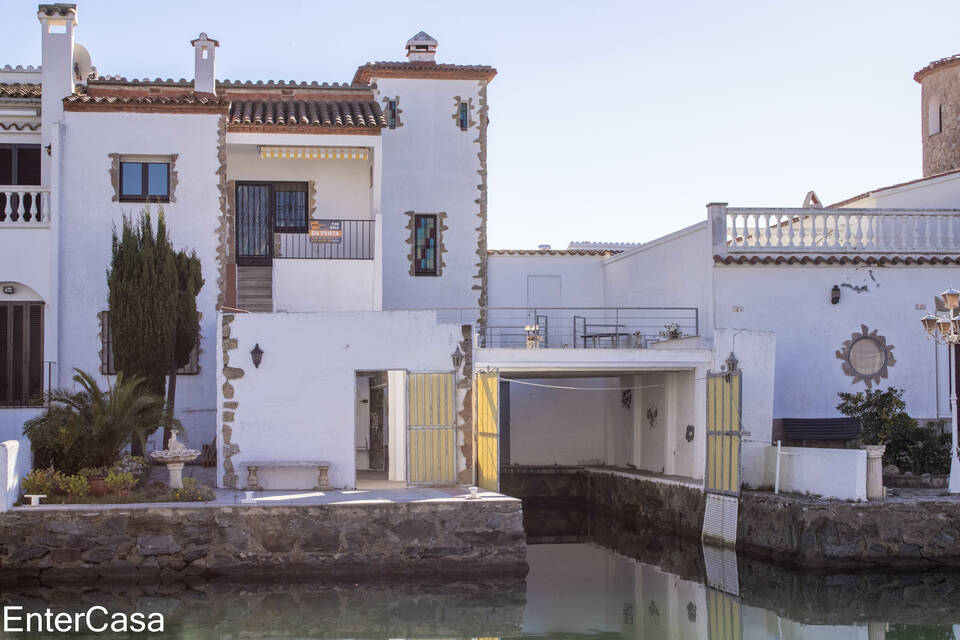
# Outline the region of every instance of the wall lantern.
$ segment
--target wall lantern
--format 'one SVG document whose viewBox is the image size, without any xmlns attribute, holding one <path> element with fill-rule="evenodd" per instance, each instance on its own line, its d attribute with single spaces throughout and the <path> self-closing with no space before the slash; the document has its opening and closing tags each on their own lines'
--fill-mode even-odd
<svg viewBox="0 0 960 640">
<path fill-rule="evenodd" d="M 255 368 L 259 368 L 262 361 L 263 353 L 264 353 L 257 343 L 253 349 L 250 352 L 252 359 Z"/>
<path fill-rule="evenodd" d="M 948 310 L 952 311 L 960 305 L 960 291 L 950 288 L 941 294 L 944 300 L 945 305 Z"/>
<path fill-rule="evenodd" d="M 737 371 L 738 367 L 738 361 L 732 351 L 725 361 L 726 368 L 726 372 L 733 373 Z"/>
<path fill-rule="evenodd" d="M 840 289 L 838 285 L 834 285 L 831 290 L 831 295 L 830 300 L 832 304 L 836 305 L 840 300 L 841 293 Z"/>
<path fill-rule="evenodd" d="M 456 349 L 451 356 L 453 365 L 455 369 L 459 369 L 462 363 L 464 357 L 463 353 L 458 345 Z"/>
<path fill-rule="evenodd" d="M 927 314 L 921 318 L 922 325 L 924 329 L 928 334 L 932 336 L 935 332 L 937 328 L 937 316 L 931 314 Z"/>
<path fill-rule="evenodd" d="M 14 285 L 4 285 L 2 288 L 3 293 L 9 295 L 10 295 L 14 294 L 16 290 Z"/>
</svg>

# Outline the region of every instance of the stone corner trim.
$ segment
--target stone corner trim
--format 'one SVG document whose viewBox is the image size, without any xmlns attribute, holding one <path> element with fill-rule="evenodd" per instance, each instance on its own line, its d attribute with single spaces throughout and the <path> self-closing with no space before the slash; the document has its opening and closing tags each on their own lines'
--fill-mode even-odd
<svg viewBox="0 0 960 640">
<path fill-rule="evenodd" d="M 230 366 L 229 352 L 236 349 L 238 345 L 237 339 L 231 336 L 231 324 L 236 317 L 231 314 L 224 314 L 222 318 L 222 348 L 223 365 L 222 374 L 225 379 L 222 389 L 222 393 L 224 400 L 221 414 L 220 437 L 223 474 L 221 484 L 227 488 L 238 488 L 238 475 L 232 458 L 240 452 L 239 446 L 233 439 L 232 431 L 239 405 L 238 401 L 234 400 L 235 390 L 231 381 L 243 377 L 244 369 Z"/>
<path fill-rule="evenodd" d="M 479 323 L 479 333 L 484 334 L 487 319 L 488 287 L 488 253 L 487 230 L 488 206 L 487 173 L 487 129 L 489 124 L 487 94 L 487 82 L 482 82 L 479 91 L 479 133 L 475 142 L 480 146 L 477 155 L 480 166 L 478 173 L 481 182 L 476 186 L 480 194 L 474 203 L 479 207 L 476 216 L 479 220 L 476 230 L 478 234 L 476 272 L 473 278 L 478 281 L 471 288 L 478 292 L 477 304 L 480 312 Z"/>
</svg>

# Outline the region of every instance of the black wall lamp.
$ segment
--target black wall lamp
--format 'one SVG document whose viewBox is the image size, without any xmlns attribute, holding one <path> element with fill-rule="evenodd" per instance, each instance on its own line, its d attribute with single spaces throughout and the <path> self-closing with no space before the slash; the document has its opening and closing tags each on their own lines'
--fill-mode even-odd
<svg viewBox="0 0 960 640">
<path fill-rule="evenodd" d="M 14 285 L 4 285 L 2 288 L 3 293 L 9 295 L 10 295 L 14 294 L 16 290 Z"/>
<path fill-rule="evenodd" d="M 453 365 L 455 369 L 459 369 L 462 363 L 464 357 L 464 353 L 463 353 L 458 345 L 455 351 L 451 356 Z"/>
<path fill-rule="evenodd" d="M 253 349 L 250 352 L 252 359 L 255 368 L 259 368 L 262 361 L 263 353 L 264 353 L 257 343 Z"/>
<path fill-rule="evenodd" d="M 831 290 L 830 302 L 835 305 L 840 301 L 841 292 L 838 285 L 834 285 Z"/>
</svg>

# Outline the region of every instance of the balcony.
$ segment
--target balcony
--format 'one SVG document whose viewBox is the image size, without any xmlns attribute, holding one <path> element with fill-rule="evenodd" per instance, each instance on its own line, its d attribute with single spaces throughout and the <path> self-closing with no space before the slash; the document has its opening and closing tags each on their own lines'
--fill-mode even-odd
<svg viewBox="0 0 960 640">
<path fill-rule="evenodd" d="M 440 323 L 472 324 L 479 335 L 479 347 L 503 349 L 550 348 L 588 349 L 593 348 L 631 349 L 644 348 L 672 338 L 699 336 L 699 313 L 697 308 L 671 307 L 667 308 L 653 307 L 487 307 L 485 322 L 480 322 L 478 309 L 447 308 L 435 310 Z"/>
<path fill-rule="evenodd" d="M 0 185 L 0 228 L 48 228 L 50 223 L 49 189 L 36 186 L 12 185 Z"/>
<path fill-rule="evenodd" d="M 710 205 L 709 213 L 715 255 L 724 256 L 775 254 L 858 254 L 862 255 L 953 254 L 960 252 L 960 210 L 852 209 L 728 208 L 722 205 Z"/>
<path fill-rule="evenodd" d="M 340 234 L 336 242 L 319 242 L 309 233 L 287 233 L 278 231 L 274 233 L 274 259 L 316 259 L 339 260 L 374 260 L 376 237 L 376 221 L 372 219 L 365 220 L 337 220 L 341 227 Z"/>
</svg>

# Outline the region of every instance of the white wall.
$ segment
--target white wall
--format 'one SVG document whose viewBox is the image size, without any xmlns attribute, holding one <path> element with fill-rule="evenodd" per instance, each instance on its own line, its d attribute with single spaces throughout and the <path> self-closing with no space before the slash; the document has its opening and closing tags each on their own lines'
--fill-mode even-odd
<svg viewBox="0 0 960 640">
<path fill-rule="evenodd" d="M 699 223 L 645 244 L 639 248 L 608 258 L 604 265 L 604 300 L 606 305 L 624 307 L 695 307 L 699 309 L 700 334 L 709 337 L 712 333 L 713 290 L 710 276 L 712 264 L 711 239 L 706 223 Z"/>
<path fill-rule="evenodd" d="M 520 383 L 510 383 L 510 463 L 536 465 L 569 464 L 605 464 L 607 455 L 607 397 L 619 393 L 593 390 L 588 391 L 535 387 Z M 604 378 L 559 378 L 522 380 L 530 383 L 591 389 L 617 386 L 618 377 Z"/>
<path fill-rule="evenodd" d="M 567 307 L 581 307 L 604 306 L 604 258 L 597 256 L 501 255 L 493 254 L 488 258 L 489 288 L 489 307 L 526 307 L 530 305 L 528 297 L 528 277 L 533 276 L 560 276 L 561 298 L 559 305 Z"/>
<path fill-rule="evenodd" d="M 244 376 L 232 382 L 238 404 L 231 441 L 239 445 L 239 452 L 232 460 L 242 484 L 246 481 L 242 460 L 330 461 L 330 482 L 335 487 L 355 487 L 355 372 L 361 370 L 452 371 L 451 357 L 460 336 L 460 326 L 436 324 L 434 312 L 387 312 L 236 314 L 230 328 L 230 337 L 238 340 L 238 348 L 229 352 L 232 366 L 244 368 Z M 264 352 L 261 367 L 253 368 L 248 352 L 258 343 Z M 217 440 L 221 450 L 218 459 L 218 482 L 222 482 L 222 437 Z M 222 377 L 217 385 L 218 407 L 223 405 Z"/>
<path fill-rule="evenodd" d="M 726 359 L 732 351 L 738 360 L 741 373 L 741 483 L 751 486 L 762 485 L 765 447 L 771 443 L 775 400 L 773 370 L 778 359 L 776 352 L 779 335 L 769 331 L 718 328 L 714 332 L 714 371 L 720 371 Z"/>
<path fill-rule="evenodd" d="M 844 500 L 866 501 L 867 463 L 866 449 L 839 449 L 783 447 L 780 464 L 780 492 L 808 494 Z M 775 483 L 777 446 L 766 446 L 764 450 L 765 469 L 763 485 L 773 487 Z"/>
<path fill-rule="evenodd" d="M 138 214 L 141 204 L 112 202 L 114 192 L 108 172 L 111 164 L 108 154 L 180 154 L 175 165 L 180 180 L 175 192 L 176 201 L 163 205 L 172 242 L 176 248 L 195 248 L 200 259 L 205 283 L 196 300 L 202 315 L 201 332 L 200 376 L 179 376 L 177 386 L 177 415 L 186 427 L 185 440 L 195 447 L 213 440 L 215 429 L 215 353 L 217 281 L 216 249 L 219 206 L 217 183 L 217 115 L 128 113 L 68 112 L 64 114 L 60 268 L 60 384 L 70 384 L 74 366 L 96 374 L 99 370 L 100 330 L 97 314 L 107 308 L 106 272 L 111 260 L 111 231 L 120 224 L 121 213 Z M 155 224 L 157 206 L 152 207 Z"/>
<path fill-rule="evenodd" d="M 705 433 L 703 423 L 705 412 L 700 409 L 698 388 L 704 384 L 694 370 L 650 373 L 633 376 L 633 386 L 639 387 L 633 391 L 632 413 L 634 434 L 632 463 L 642 470 L 699 479 L 703 477 L 705 461 L 703 457 Z M 689 442 L 685 439 L 688 424 L 694 427 L 694 439 Z M 655 410 L 656 416 L 650 424 Z"/>
<path fill-rule="evenodd" d="M 310 217 L 320 219 L 369 219 L 373 217 L 371 202 L 371 178 L 372 156 L 365 160 L 331 160 L 260 159 L 256 145 L 228 144 L 227 168 L 229 180 L 303 182 L 314 181 L 316 188 L 315 210 L 310 212 Z M 321 136 L 314 144 L 324 144 Z"/>
<path fill-rule="evenodd" d="M 400 119 L 402 126 L 381 131 L 384 157 L 382 204 L 384 226 L 383 245 L 383 305 L 388 308 L 476 307 L 480 292 L 472 288 L 480 283 L 475 278 L 479 258 L 477 254 L 480 190 L 479 125 L 472 126 L 468 131 L 461 131 L 452 116 L 456 110 L 455 98 L 471 99 L 474 107 L 473 119 L 479 123 L 479 85 L 478 81 L 421 79 L 377 78 L 375 94 L 378 102 L 385 98 L 399 96 Z M 425 213 L 445 212 L 447 229 L 442 238 L 446 251 L 442 258 L 446 264 L 440 277 L 415 277 L 410 275 L 408 217 L 406 211 Z"/>
<path fill-rule="evenodd" d="M 838 392 L 854 392 L 866 389 L 864 381 L 852 385 L 852 378 L 844 374 L 835 352 L 864 324 L 887 338 L 887 345 L 893 345 L 896 364 L 889 368 L 889 376 L 873 388 L 893 386 L 905 389 L 904 397 L 910 414 L 920 419 L 937 417 L 937 362 L 941 363 L 939 416 L 949 418 L 949 404 L 946 397 L 945 349 L 936 347 L 920 326 L 919 317 L 934 310 L 934 297 L 957 282 L 956 268 L 933 266 L 889 267 L 820 266 L 716 266 L 717 326 L 777 332 L 774 417 L 837 417 Z M 841 300 L 836 306 L 829 303 L 832 286 L 841 286 Z M 734 312 L 733 307 L 742 307 L 742 312 Z"/>
<path fill-rule="evenodd" d="M 20 479 L 26 472 L 19 464 L 19 450 L 22 444 L 17 440 L 0 441 L 0 512 L 9 510 L 19 498 L 20 484 Z"/>
<path fill-rule="evenodd" d="M 899 187 L 871 192 L 868 200 L 851 203 L 853 207 L 903 208 L 928 208 L 933 209 L 960 208 L 960 174 L 954 173 L 949 175 Z"/>
<path fill-rule="evenodd" d="M 273 297 L 275 310 L 279 312 L 326 311 L 370 311 L 377 309 L 376 291 L 374 286 L 376 265 L 374 260 L 283 259 L 274 259 L 273 264 Z"/>
</svg>

